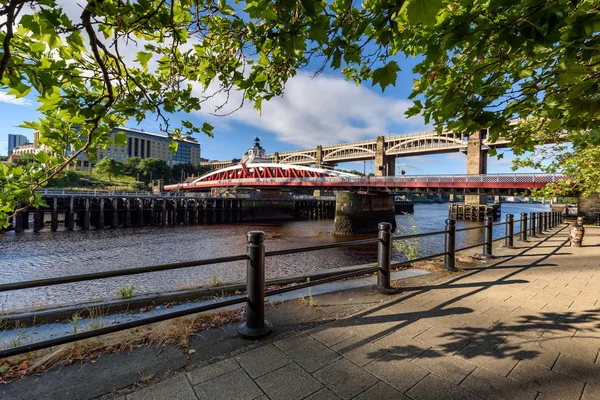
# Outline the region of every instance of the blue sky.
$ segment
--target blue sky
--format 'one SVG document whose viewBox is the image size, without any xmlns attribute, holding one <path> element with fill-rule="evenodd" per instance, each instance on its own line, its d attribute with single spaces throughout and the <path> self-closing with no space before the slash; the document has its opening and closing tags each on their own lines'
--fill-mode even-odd
<svg viewBox="0 0 600 400">
<path fill-rule="evenodd" d="M 223 160 L 241 157 L 252 143 L 253 137 L 258 136 L 268 153 L 285 151 L 373 138 L 379 135 L 392 135 L 430 130 L 419 116 L 407 120 L 403 113 L 412 103 L 407 98 L 411 91 L 414 76 L 411 71 L 416 61 L 408 59 L 397 59 L 401 69 L 395 87 L 388 87 L 384 93 L 377 87 L 372 87 L 369 81 L 359 86 L 345 80 L 339 71 L 328 70 L 314 78 L 309 71 L 302 71 L 288 82 L 283 96 L 264 103 L 262 117 L 247 103 L 242 109 L 227 117 L 218 117 L 210 114 L 222 98 L 217 97 L 200 111 L 189 115 L 173 115 L 171 121 L 175 127 L 181 119 L 188 119 L 199 125 L 208 120 L 215 128 L 215 137 L 197 136 L 201 144 L 202 158 Z M 7 134 L 12 133 L 24 134 L 32 139 L 33 131 L 16 127 L 24 121 L 37 119 L 35 98 L 15 99 L 0 91 L 0 155 L 7 155 Z M 403 169 L 409 174 L 466 174 L 466 155 L 459 153 L 441 155 L 398 158 L 396 162 L 398 172 Z M 501 150 L 507 153 L 502 161 L 491 157 L 488 164 L 488 173 L 510 173 L 511 161 L 514 157 L 509 151 Z M 159 133 L 158 123 L 150 117 L 138 126 L 134 123 L 127 126 Z M 342 163 L 339 168 L 373 171 L 372 162 Z M 239 105 L 240 97 L 234 93 L 231 97 L 230 106 L 232 110 Z M 225 107 L 221 112 L 226 113 L 229 109 Z"/>
</svg>

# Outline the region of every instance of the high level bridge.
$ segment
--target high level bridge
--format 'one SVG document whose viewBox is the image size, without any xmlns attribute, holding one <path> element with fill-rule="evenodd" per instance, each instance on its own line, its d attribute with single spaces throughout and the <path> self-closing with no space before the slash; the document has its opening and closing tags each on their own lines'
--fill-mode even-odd
<svg viewBox="0 0 600 400">
<path fill-rule="evenodd" d="M 468 153 L 469 146 L 475 146 L 483 152 L 491 148 L 506 148 L 510 142 L 502 138 L 493 143 L 488 140 L 486 131 L 479 132 L 471 135 L 448 132 L 440 135 L 434 131 L 398 135 L 386 137 L 381 135 L 375 139 L 325 146 L 317 146 L 316 148 L 277 153 L 267 156 L 271 162 L 276 163 L 321 167 L 333 167 L 336 163 L 371 160 L 375 161 L 375 175 L 395 175 L 394 158 L 445 153 L 464 151 Z M 210 167 L 215 170 L 224 168 L 237 164 L 233 161 L 212 161 L 201 163 L 201 165 Z M 486 157 L 475 157 L 482 160 Z M 485 171 L 479 171 L 476 173 L 485 173 Z M 486 169 L 484 165 L 481 169 Z"/>
</svg>

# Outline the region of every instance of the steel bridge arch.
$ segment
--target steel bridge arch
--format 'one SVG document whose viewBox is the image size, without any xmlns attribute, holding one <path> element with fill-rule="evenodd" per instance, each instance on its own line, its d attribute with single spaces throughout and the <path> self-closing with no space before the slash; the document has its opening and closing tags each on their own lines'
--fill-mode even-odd
<svg viewBox="0 0 600 400">
<path fill-rule="evenodd" d="M 372 150 L 364 147 L 352 146 L 348 146 L 350 147 L 343 147 L 335 150 L 329 153 L 323 157 L 323 161 L 328 161 L 335 157 L 336 154 L 346 152 L 344 151 L 353 150 L 357 150 L 358 152 L 351 155 L 356 156 L 368 156 L 370 157 L 375 155 L 375 151 Z"/>
<path fill-rule="evenodd" d="M 435 136 L 430 137 L 420 137 L 412 138 L 408 140 L 402 141 L 397 144 L 386 150 L 386 154 L 391 154 L 392 152 L 410 148 L 408 145 L 413 143 L 422 141 L 424 146 L 430 146 L 434 143 L 436 139 L 438 143 L 444 142 L 446 144 L 451 145 L 455 145 L 466 146 L 466 143 L 459 139 L 451 138 L 443 136 Z M 411 148 L 419 149 L 419 145 Z"/>
<path fill-rule="evenodd" d="M 293 154 L 288 154 L 280 158 L 280 163 L 285 164 L 289 162 L 302 162 L 313 163 L 316 161 L 316 157 L 306 153 L 295 153 Z"/>
</svg>

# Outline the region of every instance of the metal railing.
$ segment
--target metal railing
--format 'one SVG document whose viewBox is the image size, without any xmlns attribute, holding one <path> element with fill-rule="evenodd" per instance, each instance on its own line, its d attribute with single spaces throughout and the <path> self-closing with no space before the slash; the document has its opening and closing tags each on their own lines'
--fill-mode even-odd
<svg viewBox="0 0 600 400">
<path fill-rule="evenodd" d="M 514 217 L 509 213 L 505 222 L 494 224 L 491 216 L 486 217 L 484 226 L 456 229 L 455 219 L 446 219 L 445 230 L 416 234 L 393 236 L 392 225 L 388 223 L 380 223 L 377 238 L 350 241 L 272 251 L 265 251 L 264 241 L 265 233 L 258 231 L 248 232 L 246 254 L 201 260 L 68 276 L 10 283 L 0 284 L 0 293 L 23 289 L 64 284 L 138 274 L 246 260 L 246 295 L 233 296 L 229 299 L 145 318 L 82 332 L 7 349 L 0 350 L 0 359 L 137 327 L 229 306 L 246 303 L 246 318 L 237 331 L 245 338 L 259 338 L 269 333 L 273 325 L 265 319 L 265 297 L 372 273 L 377 272 L 377 289 L 382 292 L 394 292 L 391 283 L 392 268 L 443 256 L 443 268 L 450 271 L 455 271 L 456 252 L 482 246 L 482 257 L 493 257 L 493 226 L 506 225 L 506 234 L 499 239 L 504 239 L 506 247 L 513 247 L 514 225 Z M 329 277 L 294 285 L 265 291 L 265 258 L 270 257 L 360 245 L 377 244 L 377 265 L 363 268 L 350 272 L 342 272 Z M 444 234 L 444 250 L 439 253 L 404 261 L 392 261 L 393 241 L 426 237 Z M 456 234 L 475 229 L 484 229 L 484 242 L 456 249 Z M 537 219 L 547 222 L 538 226 L 543 230 L 551 229 L 561 223 L 561 214 L 557 212 L 532 214 L 529 220 L 534 224 Z M 522 213 L 521 220 L 520 240 L 527 241 L 527 213 Z"/>
<path fill-rule="evenodd" d="M 125 191 L 103 190 L 81 190 L 59 189 L 38 189 L 36 192 L 44 196 L 109 196 L 136 197 L 162 197 L 166 196 L 173 197 L 197 198 L 206 196 L 202 194 L 190 192 L 170 192 L 169 194 L 161 193 L 155 193 L 151 191 Z"/>
</svg>

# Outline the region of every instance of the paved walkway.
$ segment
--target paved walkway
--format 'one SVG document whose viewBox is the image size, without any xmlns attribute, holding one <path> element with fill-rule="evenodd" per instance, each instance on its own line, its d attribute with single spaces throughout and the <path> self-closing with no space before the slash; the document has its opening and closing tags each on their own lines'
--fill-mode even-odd
<svg viewBox="0 0 600 400">
<path fill-rule="evenodd" d="M 600 343 L 600 245 L 600 228 L 587 228 L 584 248 L 567 248 L 567 230 L 555 230 L 530 243 L 531 247 L 498 250 L 498 258 L 438 285 L 408 291 L 392 296 L 388 302 L 349 318 L 342 319 L 191 371 L 179 373 L 158 383 L 150 384 L 128 395 L 126 400 L 175 399 L 257 399 L 261 400 L 390 399 L 600 399 L 600 364 L 598 358 Z"/>
</svg>

